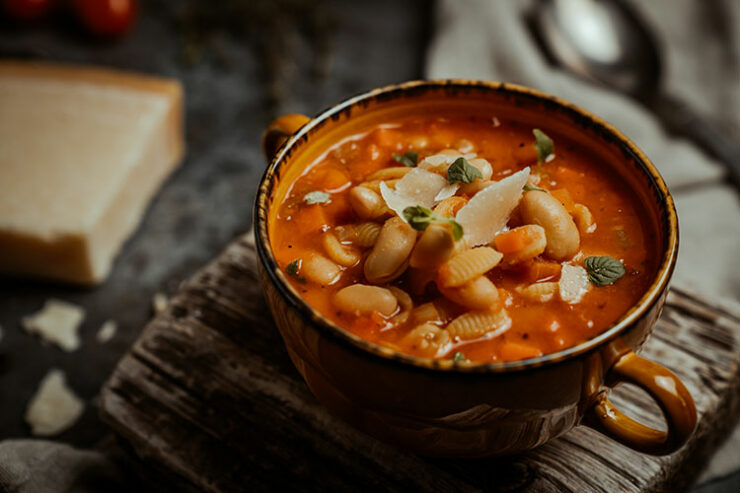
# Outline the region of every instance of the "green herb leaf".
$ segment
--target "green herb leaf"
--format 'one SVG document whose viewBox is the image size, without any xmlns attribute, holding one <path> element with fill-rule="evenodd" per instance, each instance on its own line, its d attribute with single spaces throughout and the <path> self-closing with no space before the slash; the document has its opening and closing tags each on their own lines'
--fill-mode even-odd
<svg viewBox="0 0 740 493">
<path fill-rule="evenodd" d="M 330 194 L 325 192 L 318 191 L 314 191 L 306 194 L 303 199 L 308 205 L 323 203 L 327 202 L 330 198 Z"/>
<path fill-rule="evenodd" d="M 450 223 L 453 237 L 457 242 L 463 237 L 464 231 L 462 226 L 458 222 L 451 218 L 445 218 L 438 215 L 429 209 L 422 206 L 410 206 L 405 208 L 402 212 L 404 218 L 413 229 L 421 231 L 425 230 L 431 223 Z"/>
<path fill-rule="evenodd" d="M 554 144 L 551 138 L 546 135 L 545 133 L 538 129 L 534 129 L 533 133 L 535 137 L 535 148 L 537 152 L 538 158 L 538 163 L 542 163 L 546 161 L 550 155 L 552 155 L 554 151 Z"/>
<path fill-rule="evenodd" d="M 455 241 L 460 241 L 458 240 L 462 239 L 464 233 L 462 225 L 460 224 L 455 220 L 451 218 L 450 217 L 449 221 L 451 225 L 453 237 Z"/>
<path fill-rule="evenodd" d="M 526 184 L 522 187 L 524 191 L 541 191 L 543 192 L 550 193 L 549 190 L 543 189 L 530 184 Z"/>
<path fill-rule="evenodd" d="M 289 275 L 293 277 L 300 282 L 305 283 L 306 279 L 298 274 L 299 266 L 300 259 L 296 259 L 291 262 L 285 267 L 285 272 Z"/>
<path fill-rule="evenodd" d="M 596 286 L 604 286 L 612 284 L 625 275 L 626 271 L 625 267 L 620 261 L 608 256 L 590 256 L 583 261 L 588 274 L 589 281 Z"/>
<path fill-rule="evenodd" d="M 454 362 L 464 362 L 468 361 L 467 357 L 464 354 L 464 353 L 458 351 L 454 354 L 453 359 Z"/>
<path fill-rule="evenodd" d="M 419 156 L 418 152 L 412 151 L 408 151 L 401 155 L 393 152 L 393 159 L 402 164 L 408 167 L 412 168 L 417 166 Z"/>
<path fill-rule="evenodd" d="M 431 210 L 422 206 L 410 206 L 405 208 L 402 212 L 404 218 L 413 229 L 424 231 L 434 220 L 433 218 L 434 214 Z"/>
<path fill-rule="evenodd" d="M 450 165 L 447 171 L 449 184 L 453 184 L 462 182 L 468 184 L 473 182 L 477 178 L 483 178 L 480 170 L 468 162 L 463 156 L 454 161 L 452 165 Z"/>
</svg>

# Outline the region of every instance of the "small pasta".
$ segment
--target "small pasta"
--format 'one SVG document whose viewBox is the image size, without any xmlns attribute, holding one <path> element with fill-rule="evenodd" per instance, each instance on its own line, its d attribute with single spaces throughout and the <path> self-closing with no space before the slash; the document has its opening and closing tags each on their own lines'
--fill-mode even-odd
<svg viewBox="0 0 740 493">
<path fill-rule="evenodd" d="M 460 188 L 461 192 L 469 196 L 471 196 L 493 184 L 494 182 L 490 180 L 484 179 L 475 179 L 472 183 L 466 184 L 462 184 Z"/>
<path fill-rule="evenodd" d="M 444 322 L 444 320 L 440 314 L 435 304 L 431 302 L 427 302 L 416 307 L 411 312 L 411 318 L 414 323 L 419 324 L 426 322 Z"/>
<path fill-rule="evenodd" d="M 373 246 L 382 227 L 381 225 L 373 222 L 365 222 L 352 225 L 338 226 L 335 230 L 336 235 L 341 242 L 347 242 L 362 248 L 367 248 Z"/>
<path fill-rule="evenodd" d="M 550 301 L 559 290 L 559 282 L 542 282 L 540 283 L 535 283 L 525 287 L 519 287 L 515 288 L 516 292 L 523 296 L 526 300 L 542 303 Z"/>
<path fill-rule="evenodd" d="M 346 267 L 350 267 L 357 263 L 361 258 L 360 253 L 350 247 L 347 247 L 341 244 L 337 237 L 332 231 L 323 233 L 322 238 L 322 243 L 329 258 L 338 264 Z"/>
<path fill-rule="evenodd" d="M 447 287 L 455 287 L 460 286 L 484 274 L 495 267 L 504 258 L 502 254 L 490 247 L 478 247 L 463 251 L 451 259 L 440 267 L 438 279 L 440 285 Z"/>
<path fill-rule="evenodd" d="M 311 253 L 304 258 L 301 265 L 300 274 L 308 280 L 321 285 L 331 285 L 338 279 L 342 271 L 341 267 L 327 258 L 317 253 Z"/>
<path fill-rule="evenodd" d="M 396 166 L 394 167 L 384 168 L 373 173 L 366 178 L 367 181 L 372 181 L 376 180 L 380 181 L 384 181 L 396 179 L 400 179 L 413 169 L 409 167 L 403 166 Z"/>
<path fill-rule="evenodd" d="M 334 306 L 342 312 L 366 315 L 376 311 L 386 316 L 390 316 L 397 310 L 398 304 L 397 299 L 391 290 L 379 287 L 360 284 L 354 284 L 341 289 L 335 293 L 333 300 Z"/>
<path fill-rule="evenodd" d="M 430 323 L 424 323 L 411 330 L 402 340 L 402 344 L 423 355 L 429 357 L 434 357 L 443 354 L 449 349 L 450 341 L 450 336 L 448 332 Z"/>
<path fill-rule="evenodd" d="M 499 299 L 498 291 L 494 284 L 486 276 L 481 276 L 458 287 L 446 287 L 440 286 L 439 290 L 444 297 L 456 303 L 469 309 L 486 309 L 490 310 L 495 308 Z"/>
<path fill-rule="evenodd" d="M 498 336 L 508 330 L 511 326 L 511 320 L 504 308 L 496 311 L 486 310 L 479 310 L 466 312 L 456 318 L 449 323 L 446 329 L 454 341 L 466 341 L 476 339 L 485 336 L 490 338 Z"/>
<path fill-rule="evenodd" d="M 394 295 L 400 308 L 400 312 L 393 317 L 394 323 L 401 324 L 405 323 L 408 319 L 414 306 L 412 299 L 408 293 L 398 287 L 390 286 L 387 289 Z"/>
<path fill-rule="evenodd" d="M 381 230 L 371 252 L 365 260 L 364 273 L 367 280 L 374 284 L 389 282 L 402 274 L 408 266 L 408 259 L 415 244 L 417 236 L 416 231 L 399 217 L 392 217 L 386 221 Z"/>
<path fill-rule="evenodd" d="M 581 235 L 592 233 L 596 230 L 596 225 L 592 214 L 588 207 L 582 204 L 577 204 L 574 205 L 572 216 Z"/>
</svg>

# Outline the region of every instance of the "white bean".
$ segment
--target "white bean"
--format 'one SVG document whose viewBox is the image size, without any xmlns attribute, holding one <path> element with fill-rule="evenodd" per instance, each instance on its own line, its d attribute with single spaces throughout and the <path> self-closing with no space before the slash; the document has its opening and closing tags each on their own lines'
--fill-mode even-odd
<svg viewBox="0 0 740 493">
<path fill-rule="evenodd" d="M 387 210 L 384 202 L 381 196 L 371 189 L 363 186 L 356 186 L 350 191 L 349 196 L 350 204 L 357 215 L 362 219 L 373 219 L 382 216 Z"/>
<path fill-rule="evenodd" d="M 390 290 L 376 286 L 372 286 L 360 284 L 355 284 L 341 289 L 335 293 L 333 300 L 335 307 L 342 312 L 362 315 L 366 315 L 376 311 L 388 317 L 396 311 L 398 304 L 396 297 Z"/>
<path fill-rule="evenodd" d="M 545 255 L 555 260 L 564 260 L 573 256 L 579 250 L 580 238 L 578 230 L 572 218 L 563 205 L 554 197 L 546 192 L 538 191 L 530 191 L 525 193 L 520 203 L 520 208 L 522 219 L 526 224 L 536 224 L 544 227 L 547 244 L 545 251 Z"/>
<path fill-rule="evenodd" d="M 378 284 L 388 282 L 400 276 L 408 266 L 408 259 L 415 244 L 417 235 L 416 231 L 399 217 L 392 217 L 386 221 L 377 238 L 372 250 L 365 261 L 364 272 L 366 279 L 373 284 Z"/>
<path fill-rule="evenodd" d="M 317 253 L 310 253 L 303 259 L 301 267 L 300 274 L 310 281 L 314 282 L 321 285 L 329 285 L 334 283 L 339 277 L 342 270 L 338 265 L 327 258 Z"/>
</svg>

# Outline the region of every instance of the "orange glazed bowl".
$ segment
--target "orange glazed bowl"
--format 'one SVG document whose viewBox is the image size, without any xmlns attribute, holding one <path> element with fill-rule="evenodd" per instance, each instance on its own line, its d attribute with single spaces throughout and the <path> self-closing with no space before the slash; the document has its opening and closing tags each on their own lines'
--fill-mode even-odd
<svg viewBox="0 0 740 493">
<path fill-rule="evenodd" d="M 681 382 L 666 368 L 635 355 L 649 336 L 663 306 L 677 254 L 678 230 L 675 205 L 661 176 L 646 156 L 614 127 L 574 105 L 534 90 L 504 83 L 457 80 L 417 81 L 376 89 L 344 101 L 313 118 L 292 114 L 274 121 L 264 133 L 263 144 L 269 163 L 260 185 L 254 210 L 254 227 L 265 296 L 291 358 L 315 396 L 335 414 L 374 437 L 425 455 L 475 457 L 516 453 L 535 448 L 582 423 L 631 448 L 649 454 L 669 454 L 682 446 L 696 427 L 696 410 L 691 396 Z M 305 302 L 280 269 L 271 248 L 270 228 L 276 216 L 277 205 L 300 171 L 340 139 L 399 115 L 442 115 L 449 113 L 494 115 L 547 125 L 593 151 L 634 191 L 645 214 L 658 257 L 658 267 L 649 288 L 629 310 L 605 330 L 590 339 L 560 351 L 521 361 L 463 364 L 450 359 L 440 360 L 408 355 L 366 341 L 332 323 Z M 649 428 L 622 414 L 608 399 L 609 389 L 620 383 L 633 383 L 649 393 L 662 410 L 667 426 L 666 432 Z"/>
</svg>

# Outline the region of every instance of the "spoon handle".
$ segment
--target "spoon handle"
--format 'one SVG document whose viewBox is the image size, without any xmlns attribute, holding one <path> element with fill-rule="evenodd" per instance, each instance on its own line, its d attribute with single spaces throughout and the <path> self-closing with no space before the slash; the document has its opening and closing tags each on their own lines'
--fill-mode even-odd
<svg viewBox="0 0 740 493">
<path fill-rule="evenodd" d="M 740 191 L 740 147 L 726 138 L 718 132 L 713 124 L 706 118 L 699 114 L 688 105 L 679 99 L 667 94 L 663 94 L 657 97 L 651 104 L 652 108 L 667 125 L 671 131 L 686 137 L 692 140 L 724 165 L 728 173 L 727 178 Z"/>
</svg>

